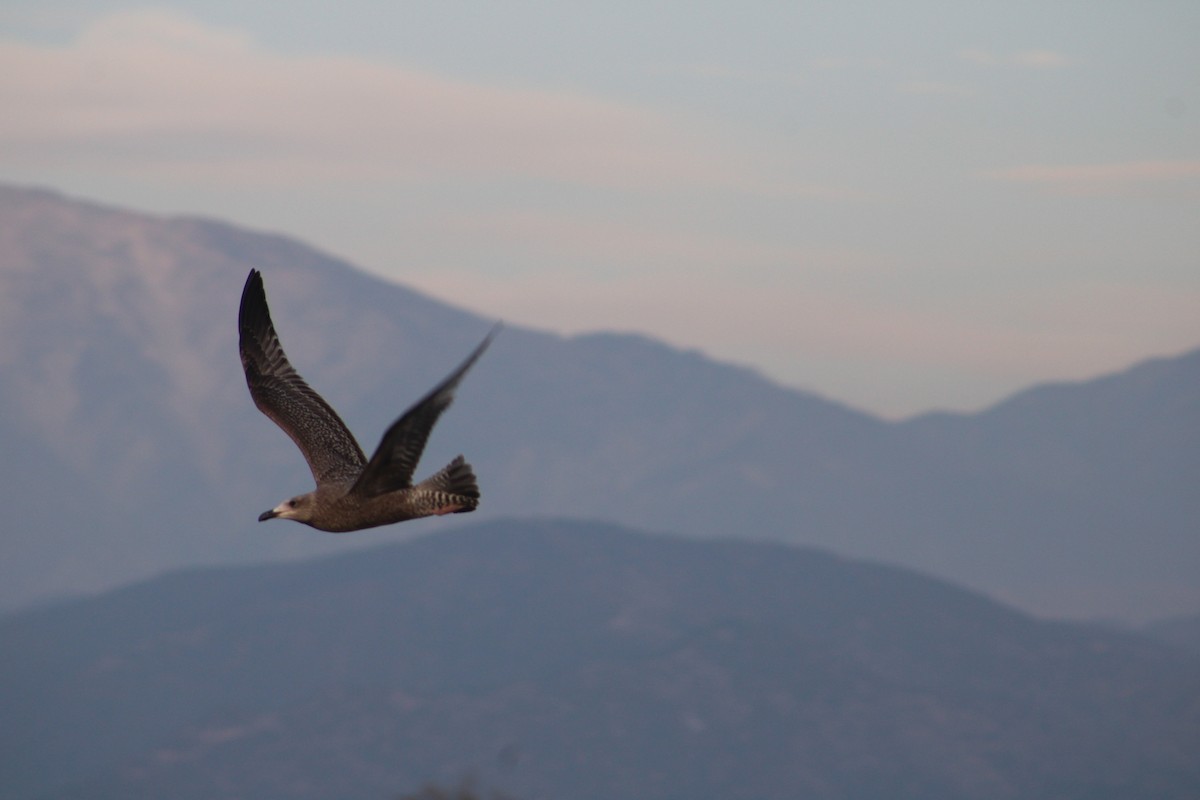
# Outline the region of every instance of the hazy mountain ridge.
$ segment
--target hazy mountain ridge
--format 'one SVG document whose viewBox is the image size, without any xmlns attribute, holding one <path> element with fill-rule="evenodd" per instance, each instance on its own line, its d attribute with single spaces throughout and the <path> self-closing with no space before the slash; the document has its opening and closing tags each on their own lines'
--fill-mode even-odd
<svg viewBox="0 0 1200 800">
<path fill-rule="evenodd" d="M 947 798 L 1193 796 L 1200 783 L 1194 752 L 1200 743 L 1200 662 L 1178 650 L 1103 629 L 1038 621 L 953 586 L 903 570 L 775 544 L 644 535 L 601 524 L 512 521 L 476 525 L 387 547 L 307 563 L 185 571 L 90 599 L 0 617 L 0 780 L 19 797 L 386 797 L 429 780 L 452 781 L 469 772 L 524 797 L 868 797 Z"/>
<path fill-rule="evenodd" d="M 1200 655 L 1200 615 L 1190 615 L 1156 620 L 1144 627 L 1143 632 L 1147 635 L 1160 641 L 1180 647 Z"/>
<path fill-rule="evenodd" d="M 602 334 L 565 338 L 522 329 L 511 322 L 462 387 L 458 400 L 434 434 L 422 471 L 429 473 L 460 451 L 474 462 L 484 491 L 480 514 L 565 515 L 703 535 L 771 536 L 897 562 L 959 580 L 1046 613 L 1142 618 L 1193 612 L 1200 604 L 1200 544 L 1193 532 L 1200 509 L 1200 351 L 1093 381 L 1031 390 L 978 415 L 932 415 L 893 424 L 813 395 L 776 386 L 755 373 L 635 336 Z M 296 367 L 341 413 L 369 452 L 389 422 L 470 351 L 493 323 L 363 274 L 342 262 L 285 238 L 204 220 L 162 219 L 69 200 L 53 193 L 0 187 L 0 443 L 13 443 L 2 498 L 9 512 L 0 606 L 59 593 L 108 587 L 176 565 L 268 559 L 360 546 L 447 524 L 444 520 L 340 539 L 253 521 L 260 511 L 309 486 L 311 478 L 290 441 L 254 409 L 246 391 L 236 352 L 235 310 L 248 268 L 263 269 L 277 327 Z"/>
</svg>

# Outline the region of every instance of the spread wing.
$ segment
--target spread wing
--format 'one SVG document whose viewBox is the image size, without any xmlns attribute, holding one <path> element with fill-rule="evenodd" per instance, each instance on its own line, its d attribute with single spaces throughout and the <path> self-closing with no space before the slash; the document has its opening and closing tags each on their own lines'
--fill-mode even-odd
<svg viewBox="0 0 1200 800">
<path fill-rule="evenodd" d="M 345 424 L 327 402 L 306 383 L 290 364 L 282 348 L 270 317 L 261 273 L 251 269 L 243 291 L 239 313 L 239 349 L 248 386 L 255 405 L 293 440 L 306 459 L 318 486 L 326 482 L 354 480 L 366 462 L 364 454 Z"/>
<path fill-rule="evenodd" d="M 432 429 L 440 416 L 452 402 L 455 389 L 465 374 L 488 347 L 498 330 L 497 325 L 457 369 L 394 422 L 386 432 L 371 459 L 350 491 L 368 497 L 412 486 L 412 477 Z"/>
</svg>

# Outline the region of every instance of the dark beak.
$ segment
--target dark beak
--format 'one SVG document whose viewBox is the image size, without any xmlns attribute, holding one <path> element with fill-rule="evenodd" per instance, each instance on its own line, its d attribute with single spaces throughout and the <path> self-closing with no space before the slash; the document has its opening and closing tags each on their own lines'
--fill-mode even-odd
<svg viewBox="0 0 1200 800">
<path fill-rule="evenodd" d="M 258 522 L 266 521 L 274 518 L 278 516 L 277 512 L 274 510 L 269 510 L 262 513 L 258 518 Z"/>
</svg>

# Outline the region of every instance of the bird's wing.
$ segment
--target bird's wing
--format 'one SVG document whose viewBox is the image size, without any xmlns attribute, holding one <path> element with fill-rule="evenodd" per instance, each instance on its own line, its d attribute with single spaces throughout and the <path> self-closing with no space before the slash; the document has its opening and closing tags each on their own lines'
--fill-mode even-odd
<svg viewBox="0 0 1200 800">
<path fill-rule="evenodd" d="M 249 390 L 256 406 L 292 439 L 304 455 L 318 486 L 326 482 L 352 480 L 359 474 L 366 461 L 364 454 L 345 424 L 327 402 L 309 386 L 289 363 L 271 320 L 261 274 L 251 269 L 243 291 L 239 313 L 239 349 Z"/>
<path fill-rule="evenodd" d="M 350 491 L 368 497 L 412 486 L 412 477 L 431 431 L 439 417 L 451 404 L 456 387 L 468 370 L 488 347 L 498 330 L 497 325 L 457 369 L 394 422 L 386 432 L 371 459 Z"/>
</svg>

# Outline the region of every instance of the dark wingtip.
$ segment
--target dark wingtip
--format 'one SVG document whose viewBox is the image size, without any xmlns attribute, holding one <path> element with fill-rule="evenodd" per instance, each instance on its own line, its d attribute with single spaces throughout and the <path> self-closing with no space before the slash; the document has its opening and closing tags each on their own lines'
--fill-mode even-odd
<svg viewBox="0 0 1200 800">
<path fill-rule="evenodd" d="M 264 284 L 261 273 L 256 269 L 251 269 L 245 282 L 239 307 L 238 323 L 240 336 L 244 340 L 247 335 L 251 335 L 255 332 L 270 324 L 270 317 L 267 307 Z"/>
<path fill-rule="evenodd" d="M 492 342 L 505 326 L 503 320 L 497 320 L 493 325 L 481 343 L 477 348 L 475 355 L 480 355 L 489 347 Z"/>
<path fill-rule="evenodd" d="M 489 331 L 485 337 L 469 356 L 468 356 L 455 372 L 455 377 L 460 378 L 468 370 L 489 347 L 494 339 L 503 327 L 503 322 L 497 321 Z"/>
<path fill-rule="evenodd" d="M 247 298 L 254 289 L 262 292 L 263 280 L 261 274 L 258 270 L 252 268 L 249 273 L 245 282 L 242 295 L 242 304 L 244 305 Z"/>
</svg>

